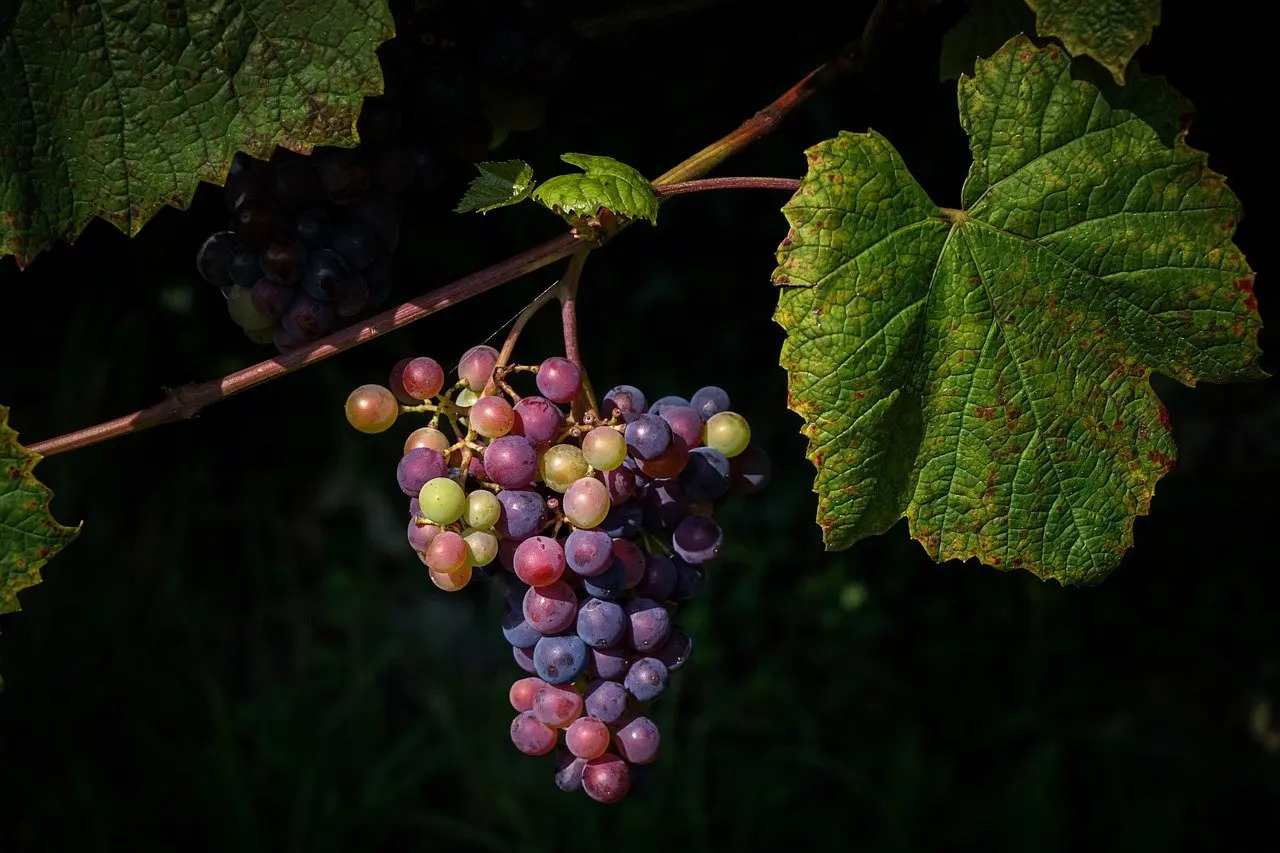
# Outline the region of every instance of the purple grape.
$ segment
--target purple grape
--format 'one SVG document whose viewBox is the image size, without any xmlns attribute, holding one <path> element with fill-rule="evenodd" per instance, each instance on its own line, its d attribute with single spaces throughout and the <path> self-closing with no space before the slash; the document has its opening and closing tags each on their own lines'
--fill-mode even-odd
<svg viewBox="0 0 1280 853">
<path fill-rule="evenodd" d="M 236 233 L 249 244 L 257 248 L 262 248 L 289 230 L 289 221 L 284 209 L 272 199 L 262 199 L 248 202 L 237 208 L 234 216 Z"/>
<path fill-rule="evenodd" d="M 536 630 L 525 618 L 521 610 L 509 609 L 502 621 L 503 636 L 510 645 L 517 648 L 532 649 L 543 635 Z"/>
<path fill-rule="evenodd" d="M 647 598 L 637 598 L 627 603 L 625 610 L 629 623 L 628 637 L 631 648 L 641 652 L 649 652 L 659 647 L 669 634 L 671 627 L 670 615 L 666 609 L 656 602 Z"/>
<path fill-rule="evenodd" d="M 376 236 L 369 228 L 358 222 L 348 221 L 333 237 L 333 250 L 342 258 L 350 270 L 361 270 L 367 267 L 373 262 L 378 249 Z"/>
<path fill-rule="evenodd" d="M 690 451 L 689 457 L 684 469 L 678 476 L 678 481 L 682 491 L 691 501 L 714 501 L 725 495 L 729 490 L 731 483 L 731 469 L 730 460 L 719 451 L 708 447 L 697 447 Z"/>
<path fill-rule="evenodd" d="M 624 678 L 629 666 L 629 659 L 626 652 L 618 647 L 613 649 L 592 649 L 591 672 L 598 678 L 620 682 Z"/>
<path fill-rule="evenodd" d="M 207 281 L 219 287 L 229 287 L 234 283 L 230 275 L 228 267 L 232 257 L 240 245 L 240 241 L 233 231 L 221 231 L 213 234 L 204 241 L 197 253 L 196 261 L 198 273 Z"/>
<path fill-rule="evenodd" d="M 693 565 L 700 565 L 711 560 L 718 554 L 723 541 L 723 533 L 711 518 L 700 515 L 689 515 L 675 529 L 672 535 L 672 548 L 682 559 Z"/>
<path fill-rule="evenodd" d="M 328 152 L 320 163 L 319 170 L 320 183 L 326 196 L 332 203 L 340 205 L 350 204 L 360 199 L 368 192 L 371 181 L 369 168 L 360 152 L 348 149 L 335 149 Z"/>
<path fill-rule="evenodd" d="M 396 475 L 399 486 L 404 494 L 412 496 L 417 495 L 428 481 L 446 476 L 448 469 L 442 454 L 431 448 L 417 447 L 405 454 L 398 463 Z"/>
<path fill-rule="evenodd" d="M 678 601 L 686 601 L 695 597 L 700 591 L 703 581 L 703 573 L 701 569 L 687 563 L 682 559 L 677 557 L 672 560 L 676 567 L 677 573 L 677 583 L 672 597 Z"/>
<path fill-rule="evenodd" d="M 634 719 L 618 730 L 615 737 L 615 742 L 622 757 L 633 764 L 643 765 L 653 762 L 657 756 L 661 741 L 658 726 L 648 718 L 641 716 Z"/>
<path fill-rule="evenodd" d="M 517 402 L 514 407 L 515 418 L 511 434 L 526 437 L 535 447 L 549 444 L 554 440 L 564 426 L 564 417 L 562 412 L 552 401 L 540 396 L 527 396 Z"/>
<path fill-rule="evenodd" d="M 250 288 L 262 277 L 262 270 L 257 251 L 243 242 L 238 242 L 230 257 L 228 264 L 228 276 L 233 283 L 240 286 Z"/>
<path fill-rule="evenodd" d="M 633 455 L 646 460 L 655 459 L 665 453 L 672 441 L 672 433 L 668 424 L 656 415 L 642 414 L 627 424 L 625 432 L 626 443 Z"/>
<path fill-rule="evenodd" d="M 407 533 L 407 540 L 412 550 L 420 553 L 424 552 L 435 534 L 439 532 L 439 528 L 431 524 L 422 525 L 411 519 L 408 524 Z"/>
<path fill-rule="evenodd" d="M 541 394 L 553 402 L 570 403 L 581 388 L 581 371 L 579 367 L 563 357 L 553 357 L 545 360 L 540 364 L 534 380 Z"/>
<path fill-rule="evenodd" d="M 537 675 L 550 684 L 560 685 L 572 682 L 585 671 L 589 655 L 589 650 L 585 643 L 576 635 L 561 635 L 559 636 L 544 636 L 536 645 L 532 656 Z"/>
<path fill-rule="evenodd" d="M 280 353 L 287 353 L 301 346 L 306 343 L 306 339 L 300 335 L 291 331 L 280 322 L 276 327 L 273 334 L 273 342 Z"/>
<path fill-rule="evenodd" d="M 735 493 L 747 495 L 757 492 L 764 488 L 772 477 L 772 464 L 769 455 L 758 445 L 752 444 L 744 451 L 730 460 L 731 470 L 731 487 Z"/>
<path fill-rule="evenodd" d="M 306 268 L 307 251 L 301 242 L 296 241 L 272 242 L 263 250 L 260 261 L 264 277 L 276 282 L 287 285 L 296 285 L 301 279 Z"/>
<path fill-rule="evenodd" d="M 635 472 L 625 465 L 610 471 L 599 472 L 599 476 L 607 488 L 611 503 L 615 505 L 629 501 L 637 492 Z"/>
<path fill-rule="evenodd" d="M 697 412 L 692 408 L 686 405 L 670 405 L 663 408 L 661 412 L 656 412 L 670 427 L 673 433 L 684 440 L 688 448 L 695 448 L 702 443 L 704 424 Z"/>
<path fill-rule="evenodd" d="M 621 385 L 613 388 L 606 393 L 602 401 L 603 415 L 609 418 L 615 411 L 624 414 L 637 414 L 647 411 L 647 402 L 645 396 L 638 388 L 628 385 Z"/>
<path fill-rule="evenodd" d="M 690 406 L 697 412 L 704 422 L 719 412 L 730 410 L 730 400 L 727 392 L 716 386 L 706 386 L 695 392 L 690 401 Z"/>
<path fill-rule="evenodd" d="M 373 193 L 352 207 L 349 216 L 351 221 L 360 223 L 369 231 L 382 249 L 388 252 L 394 251 L 399 241 L 399 227 L 401 216 L 398 205 L 393 197 L 384 193 Z"/>
<path fill-rule="evenodd" d="M 625 589 L 631 589 L 638 585 L 644 577 L 646 568 L 645 554 L 632 540 L 614 538 L 612 545 L 614 554 L 623 564 L 625 578 L 624 583 Z"/>
<path fill-rule="evenodd" d="M 303 340 L 318 338 L 327 332 L 332 323 L 334 315 L 333 309 L 303 293 L 299 293 L 281 319 L 281 326 L 292 335 Z"/>
<path fill-rule="evenodd" d="M 692 637 L 682 628 L 674 625 L 667 639 L 657 651 L 654 656 L 663 662 L 669 672 L 677 670 L 684 665 L 690 657 L 693 647 Z"/>
<path fill-rule="evenodd" d="M 522 436 L 507 435 L 493 440 L 485 451 L 485 467 L 490 479 L 504 489 L 522 489 L 532 483 L 538 472 L 538 457 L 535 449 L 528 439 Z"/>
<path fill-rule="evenodd" d="M 565 540 L 564 547 L 566 562 L 569 568 L 578 575 L 586 577 L 598 575 L 606 570 L 614 559 L 611 538 L 608 534 L 598 529 L 574 529 Z"/>
<path fill-rule="evenodd" d="M 296 289 L 264 277 L 260 279 L 253 285 L 250 296 L 255 309 L 264 314 L 277 319 L 283 315 L 296 296 Z"/>
<path fill-rule="evenodd" d="M 520 667 L 529 674 L 536 675 L 540 675 L 535 663 L 534 654 L 535 650 L 527 649 L 514 646 L 512 648 L 513 658 Z"/>
<path fill-rule="evenodd" d="M 660 398 L 652 403 L 647 409 L 648 413 L 661 416 L 663 407 L 676 406 L 689 407 L 689 401 L 684 398 L 673 395 L 669 395 Z"/>
<path fill-rule="evenodd" d="M 350 274 L 345 262 L 340 255 L 330 249 L 321 249 L 311 253 L 302 281 L 302 289 L 315 300 L 328 301 L 336 299 L 343 291 L 346 281 Z"/>
<path fill-rule="evenodd" d="M 626 689 L 616 681 L 592 681 L 587 687 L 584 703 L 585 712 L 590 716 L 607 724 L 616 723 L 626 711 L 630 700 Z"/>
<path fill-rule="evenodd" d="M 650 701 L 658 697 L 666 687 L 668 676 L 667 668 L 661 661 L 651 657 L 645 657 L 634 662 L 628 670 L 624 683 L 627 691 L 639 701 Z"/>
<path fill-rule="evenodd" d="M 567 792 L 573 792 L 582 790 L 582 778 L 587 761 L 566 752 L 559 764 L 554 778 L 556 786 L 561 790 Z"/>
<path fill-rule="evenodd" d="M 370 296 L 369 287 L 364 277 L 357 273 L 351 273 L 347 278 L 334 303 L 335 312 L 340 316 L 345 317 L 354 316 L 364 309 L 369 302 Z"/>
<path fill-rule="evenodd" d="M 416 496 L 410 498 L 409 503 L 409 512 L 410 520 L 421 516 L 421 510 L 419 498 Z"/>
<path fill-rule="evenodd" d="M 628 622 L 626 614 L 621 606 L 613 602 L 591 598 L 582 604 L 578 611 L 576 625 L 578 636 L 589 646 L 600 649 L 611 647 L 620 642 L 626 632 Z"/>
<path fill-rule="evenodd" d="M 646 524 L 652 528 L 673 529 L 688 515 L 689 501 L 676 481 L 669 481 L 658 485 L 645 496 L 643 505 L 646 513 Z"/>
<path fill-rule="evenodd" d="M 494 530 L 506 540 L 522 540 L 537 534 L 541 530 L 545 517 L 545 500 L 537 492 L 505 489 L 496 495 L 502 506 L 498 521 L 494 524 Z"/>
<path fill-rule="evenodd" d="M 295 235 L 302 244 L 309 249 L 319 249 L 326 248 L 330 243 L 333 231 L 333 222 L 325 209 L 316 207 L 304 210 L 295 217 L 293 229 Z"/>
<path fill-rule="evenodd" d="M 625 538 L 633 536 L 640 532 L 643 519 L 643 510 L 641 505 L 631 502 L 612 505 L 600 525 L 600 529 L 611 537 L 618 538 Z"/>
<path fill-rule="evenodd" d="M 677 571 L 673 562 L 665 556 L 660 554 L 646 554 L 646 568 L 644 577 L 636 589 L 637 594 L 649 598 L 660 601 L 670 598 L 675 589 L 677 578 Z"/>
<path fill-rule="evenodd" d="M 560 580 L 537 587 L 530 587 L 526 592 L 522 605 L 522 612 L 526 621 L 540 633 L 544 635 L 557 634 L 570 628 L 574 623 L 578 609 L 576 595 L 570 586 Z"/>
<path fill-rule="evenodd" d="M 626 571 L 623 562 L 615 558 L 605 571 L 595 576 L 583 578 L 583 588 L 588 595 L 603 599 L 613 599 L 618 597 L 626 590 Z"/>
</svg>

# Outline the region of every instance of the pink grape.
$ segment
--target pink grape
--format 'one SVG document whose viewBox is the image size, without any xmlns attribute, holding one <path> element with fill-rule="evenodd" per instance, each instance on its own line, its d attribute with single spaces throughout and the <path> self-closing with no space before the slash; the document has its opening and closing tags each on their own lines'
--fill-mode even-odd
<svg viewBox="0 0 1280 853">
<path fill-rule="evenodd" d="M 472 576 L 472 567 L 464 562 L 462 567 L 451 573 L 440 572 L 429 568 L 429 577 L 436 586 L 442 590 L 448 592 L 458 591 L 468 584 Z"/>
<path fill-rule="evenodd" d="M 393 425 L 399 414 L 399 403 L 389 389 L 375 384 L 365 384 L 353 390 L 347 399 L 345 406 L 346 415 L 349 423 L 359 431 L 370 434 L 383 432 Z"/>
<path fill-rule="evenodd" d="M 540 535 L 531 537 L 521 542 L 514 555 L 514 568 L 517 575 L 521 580 L 533 587 L 543 586 L 557 581 L 562 575 L 566 565 L 562 546 L 554 539 Z"/>
<path fill-rule="evenodd" d="M 446 574 L 456 572 L 465 565 L 467 558 L 467 547 L 464 539 L 459 533 L 446 530 L 433 537 L 427 550 L 427 565 L 433 570 Z"/>
<path fill-rule="evenodd" d="M 407 538 L 411 548 L 416 552 L 425 553 L 434 537 L 441 532 L 441 528 L 431 524 L 422 525 L 411 519 L 408 527 Z"/>
<path fill-rule="evenodd" d="M 538 721 L 553 728 L 564 728 L 574 720 L 580 717 L 583 711 L 583 698 L 571 684 L 565 686 L 546 684 L 535 692 L 532 708 L 532 712 Z"/>
<path fill-rule="evenodd" d="M 552 401 L 540 396 L 527 396 L 517 402 L 514 407 L 514 423 L 510 431 L 514 435 L 524 436 L 536 447 L 547 445 L 553 441 L 564 426 L 564 415 Z"/>
<path fill-rule="evenodd" d="M 507 400 L 500 396 L 483 396 L 470 409 L 470 423 L 479 434 L 487 438 L 499 438 L 511 431 L 514 421 L 514 412 Z"/>
<path fill-rule="evenodd" d="M 418 405 L 420 401 L 409 395 L 403 384 L 403 373 L 412 358 L 404 358 L 395 363 L 390 372 L 388 387 L 399 402 L 406 405 Z"/>
<path fill-rule="evenodd" d="M 429 426 L 416 429 L 406 438 L 403 450 L 405 454 L 416 448 L 424 448 L 431 449 L 443 454 L 448 450 L 451 444 L 446 435 L 438 429 Z"/>
<path fill-rule="evenodd" d="M 583 477 L 570 485 L 562 502 L 562 511 L 565 516 L 576 528 L 592 528 L 598 526 L 609 512 L 611 505 L 607 488 L 601 481 L 591 477 Z"/>
<path fill-rule="evenodd" d="M 558 738 L 558 733 L 538 720 L 531 710 L 520 713 L 512 722 L 510 732 L 512 743 L 523 753 L 533 756 L 543 755 L 553 750 Z"/>
<path fill-rule="evenodd" d="M 642 765 L 651 763 L 656 759 L 661 742 L 658 727 L 649 718 L 641 716 L 634 719 L 618 731 L 615 739 L 618 750 L 625 759 L 634 764 Z"/>
<path fill-rule="evenodd" d="M 661 407 L 659 415 L 670 427 L 674 435 L 678 435 L 684 439 L 688 448 L 691 449 L 701 444 L 704 425 L 702 420 L 697 411 L 688 406 L 677 405 Z"/>
<path fill-rule="evenodd" d="M 509 691 L 509 700 L 513 708 L 519 712 L 523 712 L 532 710 L 534 697 L 538 689 L 547 684 L 538 677 L 525 677 L 513 683 Z"/>
<path fill-rule="evenodd" d="M 415 400 L 424 401 L 439 394 L 443 386 L 445 377 L 442 367 L 433 359 L 425 357 L 412 358 L 404 367 L 401 376 L 401 383 L 406 393 Z"/>
<path fill-rule="evenodd" d="M 467 350 L 460 360 L 458 368 L 459 378 L 466 382 L 471 391 L 478 393 L 482 391 L 492 376 L 499 354 L 494 348 L 486 345 L 480 345 Z"/>
<path fill-rule="evenodd" d="M 560 580 L 540 586 L 532 586 L 526 591 L 522 605 L 523 615 L 528 624 L 541 634 L 547 635 L 559 633 L 573 624 L 577 611 L 577 600 L 575 592 L 568 584 Z"/>
<path fill-rule="evenodd" d="M 612 546 L 614 555 L 623 563 L 626 574 L 625 589 L 632 589 L 643 580 L 647 567 L 644 553 L 635 543 L 627 539 L 613 539 Z"/>
<path fill-rule="evenodd" d="M 593 799 L 602 803 L 614 803 L 624 798 L 630 789 L 630 773 L 626 762 L 614 754 L 608 752 L 588 762 L 583 774 L 582 788 Z"/>
<path fill-rule="evenodd" d="M 552 357 L 543 361 L 539 367 L 536 376 L 536 384 L 542 395 L 556 403 L 571 403 L 581 388 L 581 371 L 576 365 L 564 358 Z"/>
<path fill-rule="evenodd" d="M 565 734 L 565 742 L 568 749 L 574 756 L 589 760 L 601 756 L 608 748 L 610 741 L 610 733 L 608 727 L 600 721 L 591 717 L 579 717 L 570 724 Z"/>
</svg>

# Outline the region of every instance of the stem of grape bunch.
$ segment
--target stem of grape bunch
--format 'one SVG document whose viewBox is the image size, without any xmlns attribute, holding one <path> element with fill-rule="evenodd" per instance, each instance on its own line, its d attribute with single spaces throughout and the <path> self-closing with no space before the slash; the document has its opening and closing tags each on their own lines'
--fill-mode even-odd
<svg viewBox="0 0 1280 853">
<path fill-rule="evenodd" d="M 367 342 L 580 251 L 583 241 L 573 233 L 563 235 L 306 345 L 215 380 L 168 389 L 164 401 L 125 416 L 30 445 L 28 449 L 46 457 L 95 444 L 155 426 L 192 418 L 208 405 L 286 375 Z M 800 184 L 796 179 L 751 177 L 698 179 L 729 157 L 771 132 L 785 116 L 838 76 L 862 69 L 873 50 L 888 42 L 883 36 L 907 18 L 905 13 L 922 11 L 939 0 L 880 0 L 870 14 L 860 37 L 846 45 L 833 59 L 816 68 L 737 129 L 683 161 L 652 182 L 659 198 L 716 190 L 745 189 L 795 190 Z M 571 319 L 575 300 L 571 293 L 563 309 Z M 566 349 L 576 348 L 576 335 L 566 333 Z M 577 353 L 566 352 L 572 362 Z"/>
</svg>

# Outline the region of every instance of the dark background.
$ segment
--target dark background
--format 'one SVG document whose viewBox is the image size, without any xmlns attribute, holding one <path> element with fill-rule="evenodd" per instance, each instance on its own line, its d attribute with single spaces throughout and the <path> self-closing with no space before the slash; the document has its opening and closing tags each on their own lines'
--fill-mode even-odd
<svg viewBox="0 0 1280 853">
<path fill-rule="evenodd" d="M 687 617 L 697 650 L 657 709 L 665 747 L 649 790 L 608 809 L 555 790 L 547 760 L 526 758 L 509 745 L 507 687 L 519 674 L 498 629 L 502 595 L 478 582 L 456 596 L 439 593 L 403 542 L 404 502 L 392 476 L 407 424 L 372 438 L 350 430 L 341 411 L 346 394 L 412 353 L 448 360 L 487 337 L 557 275 L 550 268 L 311 369 L 211 407 L 196 419 L 49 459 L 38 467 L 60 520 L 86 527 L 0 625 L 0 851 L 204 849 L 245 851 L 670 849 L 1061 850 L 1109 848 L 1142 851 L 1221 849 L 1273 823 L 1280 790 L 1280 588 L 1275 553 L 1280 411 L 1276 382 L 1190 389 L 1156 378 L 1182 452 L 1118 572 L 1100 587 L 1076 589 L 970 564 L 933 565 L 901 524 L 840 554 L 822 551 L 798 418 L 787 411 L 770 273 L 784 226 L 777 192 L 688 196 L 663 206 L 660 228 L 634 227 L 588 263 L 582 291 L 582 341 L 597 389 L 630 381 L 655 396 L 723 384 L 777 464 L 771 488 L 722 510 L 730 544 Z M 188 213 L 167 209 L 131 242 L 101 222 L 19 274 L 8 258 L 0 270 L 0 397 L 27 443 L 117 416 L 160 400 L 162 386 L 216 377 L 271 355 L 230 323 L 220 294 L 195 276 L 194 250 L 226 217 L 218 189 L 204 185 Z M 539 176 L 560 172 L 559 151 L 608 153 L 654 176 L 734 127 L 858 31 L 868 3 L 727 3 L 574 46 L 575 79 L 552 96 L 544 128 L 511 136 L 497 154 L 531 160 Z M 1275 100 L 1250 82 L 1272 80 L 1267 29 L 1246 2 L 1168 5 L 1143 67 L 1166 75 L 1199 109 L 1190 139 L 1231 182 L 1247 211 L 1236 238 L 1257 270 L 1262 315 L 1275 311 L 1269 273 L 1276 268 L 1271 143 L 1261 135 Z M 885 49 L 867 72 L 834 85 L 718 173 L 801 176 L 804 148 L 843 129 L 884 132 L 938 204 L 956 205 L 968 158 L 951 83 L 938 83 L 938 45 L 963 4 L 946 3 Z M 396 296 L 406 299 L 557 233 L 555 219 L 531 207 L 460 218 L 451 185 L 415 208 L 403 236 Z M 533 362 L 558 351 L 552 313 L 535 321 L 516 353 Z"/>
</svg>

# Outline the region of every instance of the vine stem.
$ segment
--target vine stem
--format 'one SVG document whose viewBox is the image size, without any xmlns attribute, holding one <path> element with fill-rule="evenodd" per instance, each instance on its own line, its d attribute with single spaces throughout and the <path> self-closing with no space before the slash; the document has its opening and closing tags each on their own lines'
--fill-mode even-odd
<svg viewBox="0 0 1280 853">
<path fill-rule="evenodd" d="M 167 390 L 167 399 L 135 413 L 27 446 L 29 450 L 47 457 L 160 425 L 191 418 L 208 405 L 293 372 L 395 330 L 575 253 L 580 247 L 579 239 L 568 233 L 309 344 L 215 380 Z M 924 9 L 940 0 L 879 0 L 867 19 L 860 38 L 845 46 L 836 57 L 812 71 L 741 126 L 664 173 L 652 182 L 659 195 L 674 195 L 713 189 L 744 188 L 769 179 L 711 179 L 710 183 L 696 180 L 742 149 L 774 130 L 784 117 L 835 77 L 861 69 L 885 30 L 889 29 L 890 6 Z M 685 188 L 690 184 L 701 184 L 697 189 Z"/>
<path fill-rule="evenodd" d="M 655 185 L 655 193 L 659 198 L 707 191 L 733 189 L 769 189 L 795 192 L 801 184 L 800 179 L 762 177 L 725 177 L 683 181 L 673 184 Z"/>
<path fill-rule="evenodd" d="M 571 413 L 575 420 L 580 421 L 586 411 L 596 411 L 596 406 L 594 394 L 585 365 L 581 357 L 577 331 L 576 312 L 577 292 L 582 270 L 591 249 L 582 249 L 573 255 L 569 268 L 559 283 L 558 292 L 561 309 L 561 318 L 566 358 L 580 369 L 581 389 L 572 404 Z"/>
</svg>

